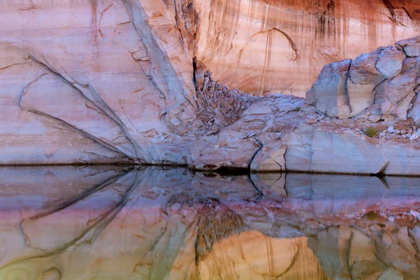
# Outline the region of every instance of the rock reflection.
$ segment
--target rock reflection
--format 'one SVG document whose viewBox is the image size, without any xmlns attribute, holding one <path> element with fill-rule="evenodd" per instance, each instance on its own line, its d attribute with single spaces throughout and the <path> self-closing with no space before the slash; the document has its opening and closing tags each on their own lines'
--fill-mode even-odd
<svg viewBox="0 0 420 280">
<path fill-rule="evenodd" d="M 250 279 L 418 279 L 419 272 L 420 224 L 420 191 L 418 178 L 386 177 L 388 178 L 297 174 L 263 174 L 247 176 L 222 176 L 213 174 L 193 173 L 183 169 L 101 167 L 69 167 L 0 168 L 0 279 Z"/>
</svg>

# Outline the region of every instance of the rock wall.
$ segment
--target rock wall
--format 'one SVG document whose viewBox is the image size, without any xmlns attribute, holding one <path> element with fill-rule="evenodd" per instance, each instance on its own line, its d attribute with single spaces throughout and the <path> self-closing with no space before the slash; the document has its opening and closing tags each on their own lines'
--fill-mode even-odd
<svg viewBox="0 0 420 280">
<path fill-rule="evenodd" d="M 165 45 L 151 30 L 152 22 L 147 23 L 145 11 L 139 1 L 68 1 L 54 2 L 42 1 L 10 1 L 1 3 L 0 56 L 0 104 L 1 108 L 0 129 L 0 164 L 54 164 L 94 162 L 99 163 L 127 162 L 186 163 L 188 137 L 194 135 L 197 124 L 193 98 L 195 94 L 192 63 L 179 40 L 178 30 L 161 30 L 160 35 L 170 41 Z M 175 13 L 175 11 L 165 6 L 165 11 Z M 155 5 L 152 10 L 158 12 L 159 5 Z M 180 140 L 183 135 L 186 139 Z"/>
<path fill-rule="evenodd" d="M 370 53 L 360 55 L 354 60 L 343 60 L 326 65 L 307 94 L 306 100 L 296 97 L 281 95 L 275 95 L 258 99 L 245 111 L 237 122 L 222 129 L 218 135 L 202 137 L 196 141 L 192 150 L 191 165 L 199 169 L 212 169 L 236 167 L 249 168 L 253 171 L 287 171 L 368 174 L 419 175 L 420 162 L 418 161 L 420 140 L 418 95 L 420 80 L 420 36 L 397 42 L 395 46 L 382 47 Z"/>
<path fill-rule="evenodd" d="M 317 121 L 318 116 L 299 113 L 304 102 L 300 98 L 281 96 L 260 97 L 278 92 L 302 96 L 315 79 L 322 65 L 388 44 L 397 39 L 406 38 L 417 32 L 419 24 L 418 4 L 408 1 L 293 1 L 263 1 L 259 0 L 215 1 L 188 0 L 166 1 L 127 0 L 81 1 L 14 0 L 0 3 L 0 110 L 0 165 L 116 163 L 181 164 L 196 168 L 233 167 L 276 170 L 287 168 L 282 159 L 287 147 L 298 145 L 287 137 L 285 142 L 277 141 L 306 121 Z M 366 91 L 390 73 L 380 72 L 354 83 L 355 92 Z M 333 78 L 341 92 L 346 85 L 339 76 Z M 354 104 L 368 104 L 372 99 L 360 100 Z M 317 167 L 313 170 L 330 171 L 328 167 Z M 238 126 L 247 123 L 247 131 Z M 412 61 L 402 67 L 411 67 Z"/>
<path fill-rule="evenodd" d="M 282 0 L 243 0 L 227 1 L 221 0 L 211 1 L 192 1 L 199 16 L 198 43 L 196 47 L 196 57 L 213 73 L 215 78 L 227 85 L 255 95 L 266 95 L 272 93 L 284 93 L 303 97 L 323 66 L 331 62 L 355 57 L 362 53 L 370 52 L 378 47 L 392 44 L 398 40 L 419 35 L 420 3 L 416 1 L 390 0 L 373 0 L 369 1 L 351 0 L 298 0 L 294 1 Z"/>
</svg>

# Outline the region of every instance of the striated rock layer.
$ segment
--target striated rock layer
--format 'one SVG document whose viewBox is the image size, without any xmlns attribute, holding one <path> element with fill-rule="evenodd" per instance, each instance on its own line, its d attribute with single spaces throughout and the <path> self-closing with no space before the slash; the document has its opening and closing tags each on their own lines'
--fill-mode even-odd
<svg viewBox="0 0 420 280">
<path fill-rule="evenodd" d="M 196 58 L 214 73 L 215 78 L 228 85 L 256 95 L 266 95 L 270 93 L 285 93 L 303 97 L 306 91 L 315 80 L 318 73 L 325 64 L 338 60 L 355 57 L 361 53 L 371 52 L 379 46 L 391 44 L 398 40 L 419 35 L 420 5 L 419 1 L 387 0 L 373 0 L 369 1 L 351 0 L 298 0 L 294 1 L 282 0 L 259 0 L 211 1 L 202 0 L 198 1 L 189 1 L 198 13 L 199 27 L 195 33 L 198 38 Z"/>
</svg>

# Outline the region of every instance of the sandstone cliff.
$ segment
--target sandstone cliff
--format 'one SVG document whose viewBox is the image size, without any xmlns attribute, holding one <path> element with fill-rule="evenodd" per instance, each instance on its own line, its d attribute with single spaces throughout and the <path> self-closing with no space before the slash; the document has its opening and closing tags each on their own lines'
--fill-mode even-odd
<svg viewBox="0 0 420 280">
<path fill-rule="evenodd" d="M 361 53 L 370 52 L 380 46 L 391 44 L 398 40 L 418 35 L 420 24 L 420 3 L 415 1 L 375 0 L 368 1 L 352 0 L 347 1 L 339 0 L 264 0 L 204 1 L 190 1 L 198 12 L 199 20 L 197 52 L 197 59 L 213 72 L 215 78 L 228 85 L 255 95 L 266 95 L 270 93 L 285 93 L 303 97 L 308 88 L 315 81 L 317 74 L 324 65 L 334 61 L 355 57 Z"/>
<path fill-rule="evenodd" d="M 245 111 L 237 122 L 224 128 L 216 135 L 201 137 L 193 146 L 191 164 L 198 169 L 215 169 L 223 167 L 249 167 L 254 171 L 300 171 L 369 174 L 418 175 L 419 163 L 418 159 L 420 108 L 418 95 L 420 88 L 420 36 L 397 42 L 395 46 L 381 47 L 371 53 L 363 54 L 352 60 L 343 60 L 326 65 L 307 94 L 306 100 L 286 95 L 275 95 L 258 99 Z"/>
<path fill-rule="evenodd" d="M 335 168 L 332 159 L 324 158 L 325 144 L 344 159 L 355 153 L 346 153 L 347 146 L 334 147 L 328 144 L 332 127 L 323 133 L 315 129 L 321 122 L 312 126 L 304 122 L 316 122 L 325 111 L 316 104 L 316 114 L 303 110 L 303 99 L 282 95 L 262 97 L 271 93 L 284 93 L 301 96 L 309 89 L 324 64 L 363 53 L 417 33 L 419 24 L 418 4 L 408 1 L 279 1 L 203 1 L 197 0 L 173 1 L 117 0 L 95 1 L 61 1 L 30 0 L 1 2 L 0 73 L 0 107 L 0 164 L 140 163 L 159 164 L 188 164 L 194 168 L 213 169 L 223 167 L 237 167 L 263 171 L 294 170 L 361 173 L 360 168 Z M 401 163 L 390 159 L 400 157 L 394 153 L 384 155 L 384 147 L 397 148 L 405 155 L 414 146 L 383 142 L 380 149 L 370 149 L 373 140 L 366 141 L 349 130 L 350 137 L 341 131 L 337 135 L 341 142 L 362 147 L 374 153 L 376 161 L 371 168 L 363 168 L 364 173 L 402 173 Z M 391 80 L 392 73 L 381 72 L 354 82 L 355 93 L 368 91 L 383 79 Z M 365 157 L 361 147 L 353 158 L 355 164 Z M 372 97 L 364 97 L 350 104 L 370 104 Z M 410 106 L 409 93 L 402 106 Z M 403 67 L 416 67 L 412 60 Z M 406 174 L 416 173 L 416 164 Z M 399 110 L 398 121 L 405 114 Z M 323 144 L 311 144 L 313 139 Z M 392 53 L 382 55 L 386 60 Z M 347 126 L 341 120 L 338 126 Z"/>
</svg>

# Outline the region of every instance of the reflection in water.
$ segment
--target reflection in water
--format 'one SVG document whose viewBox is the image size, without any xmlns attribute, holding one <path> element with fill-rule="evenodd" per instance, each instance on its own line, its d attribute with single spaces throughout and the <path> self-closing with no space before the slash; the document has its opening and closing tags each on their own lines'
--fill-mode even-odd
<svg viewBox="0 0 420 280">
<path fill-rule="evenodd" d="M 67 167 L 0 168 L 0 279 L 15 280 L 25 279 L 268 279 L 419 279 L 420 217 L 420 186 L 418 178 L 390 177 L 386 178 L 298 174 L 266 174 L 228 177 L 211 174 L 192 173 L 184 169 L 170 169 L 148 168 L 134 169 L 102 166 L 100 167 Z"/>
</svg>

